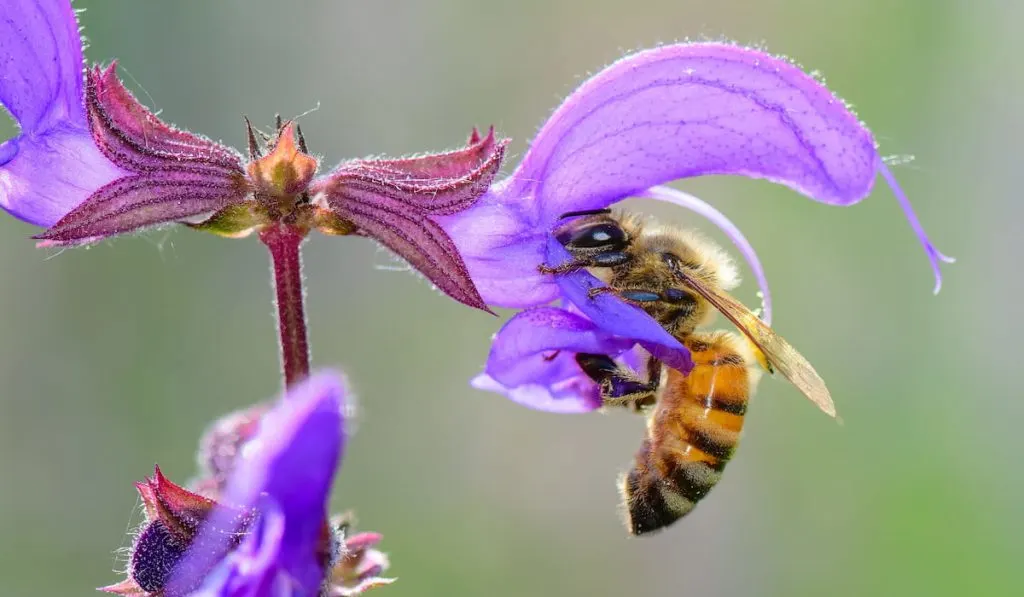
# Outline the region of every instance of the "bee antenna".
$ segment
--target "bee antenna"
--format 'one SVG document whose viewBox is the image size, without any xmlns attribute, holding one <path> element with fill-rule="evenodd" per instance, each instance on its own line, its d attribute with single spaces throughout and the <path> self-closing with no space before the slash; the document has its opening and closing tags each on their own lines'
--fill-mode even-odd
<svg viewBox="0 0 1024 597">
<path fill-rule="evenodd" d="M 572 211 L 564 213 L 558 219 L 564 219 L 572 217 L 584 216 L 591 215 L 597 215 L 610 214 L 612 210 L 608 208 L 601 209 L 589 210 L 576 211 Z"/>
</svg>

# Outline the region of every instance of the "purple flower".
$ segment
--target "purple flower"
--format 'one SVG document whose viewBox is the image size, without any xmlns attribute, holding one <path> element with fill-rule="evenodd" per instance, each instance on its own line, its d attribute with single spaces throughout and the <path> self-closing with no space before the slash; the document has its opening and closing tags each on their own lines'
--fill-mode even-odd
<svg viewBox="0 0 1024 597">
<path fill-rule="evenodd" d="M 905 197 L 877 151 L 873 137 L 844 103 L 820 83 L 790 63 L 755 50 L 719 43 L 674 44 L 626 56 L 582 84 L 546 121 L 517 169 L 469 209 L 442 221 L 456 243 L 484 300 L 491 305 L 533 309 L 560 299 L 572 305 L 597 327 L 584 333 L 588 342 L 601 337 L 613 353 L 622 339 L 634 340 L 674 367 L 687 372 L 690 365 L 687 351 L 644 313 L 605 294 L 591 300 L 586 290 L 601 283 L 584 270 L 554 275 L 540 272 L 539 265 L 556 266 L 569 261 L 569 254 L 552 234 L 563 213 L 603 209 L 628 197 L 643 197 L 676 203 L 708 217 L 730 237 L 751 266 L 763 294 L 763 316 L 770 322 L 771 307 L 766 278 L 754 250 L 730 221 L 701 200 L 661 185 L 674 180 L 704 175 L 727 174 L 766 179 L 784 185 L 816 201 L 832 205 L 850 205 L 868 196 L 879 173 L 887 181 L 931 261 L 938 291 L 941 282 L 938 261 L 952 261 L 932 246 Z M 577 345 L 582 322 L 561 331 L 568 318 L 545 309 L 518 313 L 496 336 L 484 376 L 474 383 L 540 409 L 562 411 L 589 409 L 598 404 L 590 397 L 566 389 L 586 384 L 581 371 L 559 356 L 546 364 L 535 355 Z"/>
<path fill-rule="evenodd" d="M 240 237 L 275 226 L 286 226 L 304 237 L 313 228 L 329 235 L 355 235 L 373 238 L 410 263 L 446 294 L 465 304 L 487 310 L 457 249 L 436 219 L 467 209 L 484 193 L 501 165 L 507 141 L 473 133 L 464 149 L 406 159 L 350 160 L 318 179 L 319 161 L 308 154 L 300 129 L 290 123 L 280 123 L 263 144 L 250 126 L 248 164 L 236 150 L 164 123 L 134 98 L 117 77 L 115 66 L 88 68 L 83 82 L 83 58 L 77 23 L 68 0 L 9 0 L 0 19 L 0 101 L 21 125 L 21 135 L 0 145 L 0 206 L 20 219 L 49 228 L 37 237 L 43 246 L 84 244 L 108 237 L 177 222 L 228 237 Z"/>
<path fill-rule="evenodd" d="M 195 484 L 208 495 L 197 494 L 169 482 L 158 469 L 153 478 L 137 485 L 146 506 L 146 523 L 135 542 L 127 581 L 103 589 L 123 595 L 281 596 L 292 595 L 348 594 L 389 581 L 377 577 L 388 564 L 385 557 L 371 547 L 381 538 L 374 534 L 347 535 L 347 524 L 336 530 L 328 525 L 327 507 L 331 485 L 345 445 L 344 414 L 347 391 L 342 377 L 332 373 L 320 373 L 299 384 L 269 410 L 264 405 L 231 415 L 212 427 L 202 445 L 217 454 L 204 454 L 205 472 L 213 481 L 201 479 Z"/>
<path fill-rule="evenodd" d="M 216 568 L 196 594 L 203 595 L 317 595 L 325 577 L 330 554 L 324 550 L 324 536 L 329 490 L 344 447 L 344 403 L 346 390 L 339 376 L 322 374 L 309 379 L 293 390 L 272 410 L 262 417 L 259 430 L 247 447 L 242 462 L 236 462 L 231 478 L 219 499 L 224 505 L 215 510 L 200 530 L 194 544 L 204 548 L 190 550 L 169 584 L 171 592 L 177 587 L 193 587 L 228 546 L 225 540 L 234 532 L 237 509 L 258 511 L 260 515 L 247 535 Z"/>
</svg>

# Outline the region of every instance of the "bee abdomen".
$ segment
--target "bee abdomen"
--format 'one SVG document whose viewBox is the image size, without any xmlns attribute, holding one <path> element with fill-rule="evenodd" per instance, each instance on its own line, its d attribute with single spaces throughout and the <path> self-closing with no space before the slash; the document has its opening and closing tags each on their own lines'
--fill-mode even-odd
<svg viewBox="0 0 1024 597">
<path fill-rule="evenodd" d="M 738 347 L 738 340 L 729 333 L 696 334 L 686 343 L 692 352 L 695 367 L 687 377 L 674 370 L 668 371 L 658 396 L 658 405 L 653 414 L 648 436 L 637 455 L 633 468 L 623 477 L 620 486 L 627 511 L 627 528 L 631 534 L 640 535 L 664 528 L 690 512 L 720 480 L 722 471 L 737 447 L 748 401 L 756 381 L 751 369 L 751 361 Z"/>
<path fill-rule="evenodd" d="M 671 482 L 663 478 L 651 462 L 652 452 L 650 440 L 645 440 L 636 454 L 634 464 L 628 473 L 622 475 L 619 480 L 619 487 L 623 502 L 626 527 L 631 535 L 640 535 L 659 530 L 670 525 L 693 509 L 695 502 L 684 497 L 673 487 Z"/>
<path fill-rule="evenodd" d="M 698 455 L 698 459 L 720 469 L 713 460 L 719 461 L 723 464 L 731 458 L 739 440 L 739 432 L 720 426 L 707 418 L 698 415 L 689 420 L 684 420 L 683 425 L 685 432 L 685 440 L 691 447 L 712 458 L 702 458 Z"/>
<path fill-rule="evenodd" d="M 677 467 L 671 478 L 672 483 L 679 496 L 695 504 L 707 495 L 713 486 L 719 481 L 721 473 L 704 462 L 686 462 Z"/>
<path fill-rule="evenodd" d="M 626 512 L 625 516 L 627 529 L 631 535 L 640 535 L 664 528 L 688 513 L 695 506 L 695 502 L 683 500 L 678 494 L 666 493 L 666 488 L 661 480 L 647 471 L 634 467 L 620 479 L 620 487 Z"/>
</svg>

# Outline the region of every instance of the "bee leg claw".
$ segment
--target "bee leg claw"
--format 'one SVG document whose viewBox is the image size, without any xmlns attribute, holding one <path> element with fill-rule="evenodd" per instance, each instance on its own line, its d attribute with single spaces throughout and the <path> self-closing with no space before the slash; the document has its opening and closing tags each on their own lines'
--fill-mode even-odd
<svg viewBox="0 0 1024 597">
<path fill-rule="evenodd" d="M 538 271 L 543 274 L 553 275 L 571 273 L 587 267 L 587 263 L 579 260 L 574 260 L 555 266 L 549 266 L 545 264 L 538 265 Z"/>
</svg>

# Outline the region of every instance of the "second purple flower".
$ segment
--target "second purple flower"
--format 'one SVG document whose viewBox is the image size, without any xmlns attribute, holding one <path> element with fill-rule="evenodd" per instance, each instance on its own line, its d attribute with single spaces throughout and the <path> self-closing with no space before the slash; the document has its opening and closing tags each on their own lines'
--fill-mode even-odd
<svg viewBox="0 0 1024 597">
<path fill-rule="evenodd" d="M 663 46 L 626 56 L 586 81 L 560 105 L 542 127 L 514 173 L 499 182 L 471 209 L 442 219 L 442 225 L 454 239 L 484 300 L 493 305 L 527 309 L 513 318 L 495 337 L 484 373 L 472 382 L 476 387 L 499 392 L 535 408 L 564 412 L 593 410 L 599 406 L 594 385 L 572 361 L 572 353 L 586 351 L 628 356 L 630 346 L 639 346 L 673 368 L 688 371 L 692 365 L 687 349 L 641 310 L 606 294 L 595 296 L 592 290 L 603 285 L 585 269 L 574 267 L 559 230 L 572 216 L 601 210 L 629 197 L 650 198 L 686 207 L 711 220 L 728 235 L 750 265 L 763 296 L 763 319 L 771 322 L 771 299 L 764 271 L 750 243 L 726 217 L 702 200 L 663 185 L 675 180 L 706 175 L 734 175 L 765 179 L 788 187 L 818 202 L 845 207 L 869 195 L 879 174 L 888 183 L 925 251 L 935 275 L 935 291 L 940 288 L 939 262 L 952 261 L 933 246 L 878 151 L 872 135 L 842 101 L 818 81 L 789 62 L 756 50 L 720 43 L 689 43 Z"/>
</svg>

